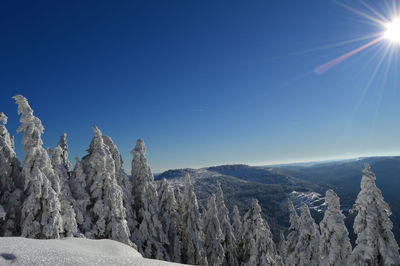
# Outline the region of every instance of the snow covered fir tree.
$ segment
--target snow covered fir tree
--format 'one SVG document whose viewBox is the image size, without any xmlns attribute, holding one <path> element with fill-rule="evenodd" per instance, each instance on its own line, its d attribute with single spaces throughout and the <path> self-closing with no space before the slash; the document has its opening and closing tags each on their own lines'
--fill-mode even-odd
<svg viewBox="0 0 400 266">
<path fill-rule="evenodd" d="M 156 182 L 146 157 L 145 141 L 139 139 L 132 150 L 131 177 L 125 173 L 121 154 L 111 138 L 103 135 L 99 128 L 93 126 L 93 136 L 86 155 L 82 158 L 76 158 L 74 166 L 70 161 L 66 133 L 62 134 L 58 143 L 52 149 L 43 147 L 42 135 L 44 130 L 41 120 L 37 118 L 25 97 L 17 95 L 15 99 L 20 117 L 18 132 L 22 132 L 23 162 L 19 161 L 15 150 L 14 139 L 6 128 L 9 119 L 4 113 L 0 113 L 0 237 L 17 236 L 38 239 L 57 239 L 66 237 L 116 240 L 138 250 L 144 257 L 196 265 L 222 265 L 226 266 L 257 265 L 400 265 L 399 247 L 392 231 L 393 225 L 390 219 L 391 212 L 375 182 L 376 178 L 369 165 L 365 165 L 361 182 L 361 189 L 351 211 L 355 214 L 354 231 L 357 236 L 354 247 L 352 247 L 338 195 L 332 190 L 326 190 L 325 201 L 326 209 L 321 222 L 317 225 L 306 204 L 298 208 L 288 199 L 290 228 L 281 231 L 279 243 L 275 243 L 271 228 L 256 198 L 245 208 L 229 205 L 224 196 L 224 187 L 218 183 L 209 187 L 211 195 L 204 207 L 197 197 L 193 179 L 187 173 L 181 186 L 170 183 L 166 178 Z"/>
</svg>

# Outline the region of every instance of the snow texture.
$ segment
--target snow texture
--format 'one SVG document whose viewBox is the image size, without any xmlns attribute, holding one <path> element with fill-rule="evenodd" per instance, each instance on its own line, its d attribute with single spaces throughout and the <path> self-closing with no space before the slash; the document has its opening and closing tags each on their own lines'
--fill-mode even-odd
<svg viewBox="0 0 400 266">
<path fill-rule="evenodd" d="M 223 238 L 223 234 L 221 230 L 216 203 L 216 198 L 213 194 L 209 199 L 207 207 L 207 211 L 204 217 L 204 225 L 205 243 L 205 247 L 207 258 L 208 265 L 216 266 L 221 265 L 224 258 L 225 251 L 222 245 Z"/>
<path fill-rule="evenodd" d="M 280 250 L 284 250 L 285 254 L 284 260 L 286 265 L 296 265 L 296 264 L 299 260 L 299 255 L 296 250 L 296 246 L 299 240 L 300 234 L 300 218 L 297 213 L 295 208 L 291 200 L 288 200 L 288 205 L 290 214 L 289 217 L 290 223 L 289 232 L 286 238 L 285 245 L 285 247 L 280 247 Z"/>
<path fill-rule="evenodd" d="M 22 191 L 23 185 L 20 179 L 20 169 L 19 164 L 14 148 L 14 139 L 10 135 L 6 127 L 7 121 L 7 117 L 4 113 L 0 113 L 0 204 L 2 212 L 0 210 L 0 236 L 5 236 L 20 235 L 20 230 L 19 226 L 20 222 L 20 214 L 22 195 Z"/>
<path fill-rule="evenodd" d="M 22 175 L 24 182 L 24 200 L 21 212 L 22 226 L 22 236 L 33 238 L 59 238 L 61 232 L 63 232 L 61 212 L 61 204 L 58 196 L 60 192 L 60 180 L 53 170 L 50 159 L 47 152 L 42 146 L 42 141 L 41 136 L 44 130 L 41 121 L 33 115 L 33 111 L 29 105 L 25 97 L 19 95 L 13 96 L 18 106 L 18 114 L 21 115 L 20 119 L 21 125 L 16 132 L 25 132 L 22 139 L 23 149 L 25 152 L 25 157 L 23 162 Z"/>
<path fill-rule="evenodd" d="M 121 188 L 123 192 L 123 203 L 126 213 L 126 218 L 129 228 L 133 228 L 137 225 L 136 216 L 134 211 L 132 207 L 134 203 L 133 198 L 131 195 L 132 191 L 132 184 L 128 176 L 124 171 L 122 167 L 123 163 L 122 157 L 116 145 L 113 141 L 109 136 L 103 136 L 103 140 L 105 144 L 108 148 L 111 154 L 114 161 L 115 167 L 115 176 L 118 184 Z"/>
<path fill-rule="evenodd" d="M 87 210 L 87 208 L 90 203 L 90 197 L 86 189 L 87 188 L 86 179 L 86 175 L 83 169 L 82 163 L 78 157 L 76 159 L 75 167 L 71 175 L 70 182 L 70 186 L 72 194 L 74 198 L 73 205 L 74 203 L 74 208 L 76 215 L 76 219 L 79 230 L 82 234 L 90 231 L 91 225 L 91 219 Z"/>
<path fill-rule="evenodd" d="M 169 262 L 148 259 L 144 259 L 141 254 L 133 248 L 119 242 L 105 239 L 101 240 L 92 240 L 81 238 L 67 238 L 56 240 L 40 240 L 28 239 L 20 237 L 4 237 L 0 239 L 0 265 L 38 266 L 45 265 L 61 266 L 72 265 L 93 266 L 91 265 L 102 266 L 108 266 L 112 265 L 125 266 L 153 266 L 176 265 L 182 265 Z"/>
<path fill-rule="evenodd" d="M 230 222 L 229 216 L 229 212 L 225 204 L 223 191 L 220 184 L 219 182 L 217 186 L 216 201 L 218 213 L 218 217 L 223 235 L 223 240 L 222 244 L 225 252 L 224 256 L 223 265 L 228 266 L 238 266 L 237 255 L 237 245 L 235 236 L 233 230 L 233 228 Z"/>
<path fill-rule="evenodd" d="M 131 153 L 133 154 L 132 165 L 131 171 L 133 188 L 132 193 L 134 197 L 134 208 L 136 212 L 138 223 L 138 227 L 134 229 L 133 235 L 133 239 L 138 248 L 139 252 L 148 258 L 153 258 L 163 260 L 170 260 L 166 247 L 169 245 L 168 238 L 163 228 L 158 216 L 159 212 L 158 207 L 158 194 L 154 184 L 154 177 L 148 164 L 145 156 L 146 150 L 145 144 L 143 140 L 139 139 Z"/>
<path fill-rule="evenodd" d="M 296 254 L 297 252 L 298 259 L 295 263 L 295 265 L 304 266 L 315 266 L 319 265 L 320 261 L 319 248 L 320 242 L 320 238 L 319 229 L 311 215 L 308 206 L 304 203 L 301 208 L 300 223 L 299 237 L 295 249 Z"/>
<path fill-rule="evenodd" d="M 234 232 L 236 240 L 237 241 L 239 240 L 242 228 L 242 218 L 240 215 L 239 210 L 236 204 L 233 209 L 232 220 L 232 225 Z"/>
<path fill-rule="evenodd" d="M 78 235 L 78 228 L 76 220 L 76 214 L 74 208 L 75 204 L 74 199 L 72 195 L 69 183 L 70 175 L 69 171 L 71 164 L 68 159 L 68 147 L 66 143 L 66 134 L 62 134 L 59 145 L 52 151 L 52 166 L 60 181 L 61 189 L 59 197 L 61 204 L 61 211 L 63 226 L 63 236 L 69 236 Z"/>
<path fill-rule="evenodd" d="M 90 196 L 89 214 L 91 219 L 91 227 L 89 231 L 84 232 L 87 237 L 96 239 L 107 238 L 119 241 L 132 246 L 133 244 L 130 240 L 130 231 L 127 224 L 125 209 L 123 205 L 123 190 L 118 184 L 115 174 L 115 164 L 110 151 L 104 143 L 101 132 L 97 127 L 93 127 L 94 134 L 87 155 L 82 159 L 82 163 L 86 178 L 88 193 Z"/>
<path fill-rule="evenodd" d="M 177 262 L 181 262 L 181 242 L 179 238 L 179 234 L 180 216 L 178 208 L 179 206 L 176 200 L 174 192 L 166 179 L 162 179 L 159 185 L 158 191 L 159 199 L 158 205 L 160 213 L 160 220 L 163 227 L 168 237 L 168 240 L 170 244 L 167 248 L 168 253 L 171 261 Z"/>
<path fill-rule="evenodd" d="M 275 245 L 272 239 L 272 235 L 268 224 L 261 216 L 261 208 L 256 199 L 253 199 L 251 207 L 243 217 L 243 224 L 241 238 L 239 246 L 241 247 L 242 251 L 241 255 L 242 261 L 242 265 L 276 265 L 278 257 Z"/>
<path fill-rule="evenodd" d="M 321 236 L 320 243 L 320 253 L 321 261 L 320 265 L 337 266 L 346 265 L 349 256 L 352 250 L 349 238 L 349 234 L 344 222 L 345 217 L 340 209 L 340 199 L 333 190 L 327 190 L 326 193 L 325 200 L 327 207 L 323 220 L 320 223 Z"/>
<path fill-rule="evenodd" d="M 182 214 L 182 221 L 181 225 L 182 231 L 182 262 L 189 264 L 198 264 L 203 265 L 207 264 L 206 256 L 202 240 L 203 238 L 202 234 L 202 230 L 200 222 L 200 216 L 197 198 L 194 192 L 194 188 L 189 175 L 187 174 L 185 177 L 185 182 L 183 199 Z"/>
<path fill-rule="evenodd" d="M 391 213 L 389 205 L 385 202 L 381 192 L 376 186 L 375 182 L 376 178 L 375 174 L 372 172 L 369 164 L 365 164 L 361 184 L 361 190 L 353 207 L 353 211 L 357 213 L 353 226 L 355 234 L 357 234 L 356 245 L 350 257 L 349 264 L 352 265 L 400 265 L 399 247 L 395 240 L 392 230 L 393 225 L 389 217 Z"/>
</svg>

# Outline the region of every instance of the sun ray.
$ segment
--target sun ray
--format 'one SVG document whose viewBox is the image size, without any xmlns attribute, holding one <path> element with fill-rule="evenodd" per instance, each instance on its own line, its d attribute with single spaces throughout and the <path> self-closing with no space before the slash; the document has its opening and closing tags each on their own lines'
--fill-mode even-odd
<svg viewBox="0 0 400 266">
<path fill-rule="evenodd" d="M 370 5 L 365 2 L 366 1 L 361 0 L 360 2 L 368 9 L 381 19 L 382 21 L 386 23 L 390 21 L 383 15 L 375 9 L 370 6 Z"/>
<path fill-rule="evenodd" d="M 374 17 L 354 8 L 343 3 L 335 0 L 333 0 L 333 2 L 340 6 L 341 6 L 346 9 L 365 18 L 371 21 L 373 21 L 379 24 L 385 23 L 384 22 Z"/>
<path fill-rule="evenodd" d="M 384 37 L 380 37 L 373 40 L 368 43 L 361 46 L 347 53 L 319 66 L 315 68 L 315 73 L 320 74 L 324 73 L 325 72 L 333 67 L 349 58 L 354 55 L 381 41 Z"/>
<path fill-rule="evenodd" d="M 366 94 L 372 85 L 375 78 L 382 65 L 389 50 L 387 46 L 382 46 L 382 48 L 378 50 L 375 54 L 375 57 L 380 55 L 380 59 L 374 70 L 365 87 L 363 89 L 360 98 L 356 104 L 353 111 L 353 117 L 363 102 L 365 98 Z M 383 51 L 384 49 L 383 56 L 380 54 L 382 49 Z M 370 58 L 369 62 L 373 60 L 374 58 Z"/>
<path fill-rule="evenodd" d="M 329 44 L 324 45 L 317 47 L 314 48 L 297 51 L 286 54 L 269 59 L 271 60 L 275 60 L 289 57 L 299 55 L 303 55 L 305 54 L 327 49 L 334 48 L 354 43 L 379 37 L 382 34 L 378 33 L 380 34 L 374 33 L 376 34 L 364 35 L 363 35 L 359 37 L 345 40 Z"/>
<path fill-rule="evenodd" d="M 383 96 L 387 82 L 389 70 L 392 60 L 393 56 L 392 58 L 393 49 L 388 48 L 389 53 L 388 60 L 383 77 L 382 84 L 380 87 L 379 94 L 373 120 L 375 124 L 377 120 L 379 113 Z M 385 59 L 387 54 L 387 52 L 384 57 Z"/>
</svg>

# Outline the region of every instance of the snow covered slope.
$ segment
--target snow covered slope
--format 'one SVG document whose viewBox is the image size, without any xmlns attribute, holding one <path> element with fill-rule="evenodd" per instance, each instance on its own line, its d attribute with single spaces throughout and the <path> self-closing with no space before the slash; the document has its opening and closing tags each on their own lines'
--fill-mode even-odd
<svg viewBox="0 0 400 266">
<path fill-rule="evenodd" d="M 161 265 L 182 265 L 180 264 L 148 259 L 144 259 L 141 254 L 134 249 L 126 245 L 116 241 L 110 240 L 92 240 L 80 238 L 68 238 L 56 240 L 42 240 L 30 239 L 19 237 L 0 237 L 0 265 L 25 265 L 29 266 L 42 265 L 103 265 L 107 266 L 114 265 L 132 265 L 143 266 L 152 265 L 156 266 Z"/>
</svg>

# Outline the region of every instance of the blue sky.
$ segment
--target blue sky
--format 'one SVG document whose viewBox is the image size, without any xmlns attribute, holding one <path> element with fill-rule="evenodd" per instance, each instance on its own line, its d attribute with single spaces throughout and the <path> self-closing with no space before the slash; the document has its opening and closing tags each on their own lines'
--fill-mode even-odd
<svg viewBox="0 0 400 266">
<path fill-rule="evenodd" d="M 316 67 L 364 44 L 372 39 L 337 45 L 341 42 L 383 31 L 381 27 L 331 1 L 310 0 L 304 1 L 182 1 L 18 1 L 19 6 L 2 6 L 1 11 L 0 110 L 9 116 L 8 130 L 15 135 L 18 124 L 16 106 L 11 98 L 14 94 L 23 94 L 45 126 L 44 145 L 54 147 L 63 132 L 67 132 L 72 158 L 85 156 L 92 134 L 91 126 L 96 125 L 116 142 L 124 158 L 126 170 L 130 169 L 131 151 L 137 138 L 143 138 L 147 145 L 150 164 L 155 172 L 166 169 L 236 163 L 263 164 L 353 157 L 361 155 L 400 154 L 400 92 L 399 47 L 395 47 L 395 52 L 384 59 L 382 65 L 373 76 L 388 45 L 386 40 L 359 53 L 321 75 L 314 74 Z M 366 1 L 378 10 L 384 12 L 389 7 L 381 2 Z M 16 137 L 18 155 L 23 158 L 19 133 Z M 364 11 L 369 11 L 356 1 L 351 6 Z"/>
</svg>

